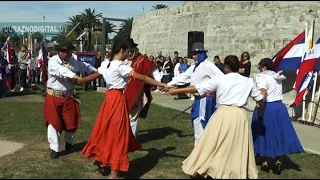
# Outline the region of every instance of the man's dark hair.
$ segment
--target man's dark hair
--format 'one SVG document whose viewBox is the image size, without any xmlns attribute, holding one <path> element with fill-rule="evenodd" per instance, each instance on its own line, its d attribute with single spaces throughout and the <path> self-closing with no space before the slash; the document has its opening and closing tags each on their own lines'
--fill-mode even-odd
<svg viewBox="0 0 320 180">
<path fill-rule="evenodd" d="M 216 59 L 216 58 L 220 60 L 220 57 L 219 56 L 215 56 L 214 59 Z"/>
<path fill-rule="evenodd" d="M 232 72 L 238 72 L 239 70 L 239 66 L 240 62 L 237 56 L 233 55 L 228 55 L 224 60 L 224 64 L 229 67 Z"/>
<path fill-rule="evenodd" d="M 263 58 L 263 60 L 262 58 L 258 64 L 259 68 L 259 69 L 264 66 L 264 68 L 265 66 L 267 70 L 275 71 L 275 66 L 273 62 L 270 58 Z"/>
<path fill-rule="evenodd" d="M 178 54 L 177 50 L 176 52 L 175 50 L 174 54 Z"/>
</svg>

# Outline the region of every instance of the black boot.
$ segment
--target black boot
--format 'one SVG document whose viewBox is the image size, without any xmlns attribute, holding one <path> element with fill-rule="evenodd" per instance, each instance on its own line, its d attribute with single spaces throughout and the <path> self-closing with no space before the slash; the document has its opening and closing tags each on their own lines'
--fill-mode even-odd
<svg viewBox="0 0 320 180">
<path fill-rule="evenodd" d="M 59 153 L 54 151 L 55 150 L 51 150 L 50 154 L 50 158 L 53 159 L 57 159 L 59 157 Z"/>
<path fill-rule="evenodd" d="M 71 153 L 72 151 L 72 144 L 66 143 L 65 145 L 65 149 L 67 153 Z"/>
</svg>

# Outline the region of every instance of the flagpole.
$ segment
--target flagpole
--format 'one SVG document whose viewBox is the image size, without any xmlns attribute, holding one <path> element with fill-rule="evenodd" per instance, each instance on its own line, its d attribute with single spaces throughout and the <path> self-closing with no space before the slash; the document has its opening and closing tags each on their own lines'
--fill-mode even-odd
<svg viewBox="0 0 320 180">
<path fill-rule="evenodd" d="M 305 94 L 303 96 L 303 100 L 302 115 L 302 122 L 305 122 L 305 117 L 306 111 L 305 113 L 306 109 L 305 111 L 306 105 L 305 100 L 308 89 Z M 308 36 L 307 37 L 308 29 L 308 23 L 306 22 L 305 24 L 305 53 L 308 47 L 306 47 L 307 46 L 306 39 Z M 302 57 L 302 62 L 304 58 L 304 54 Z"/>
<path fill-rule="evenodd" d="M 312 94 L 310 107 L 308 111 L 309 115 L 308 120 L 308 124 L 312 123 L 311 122 L 311 117 L 313 109 L 314 101 L 316 86 L 318 74 L 316 71 L 314 74 L 314 80 L 312 90 Z M 309 45 L 309 50 L 313 47 L 314 43 L 314 35 L 315 21 L 313 21 L 312 28 L 312 33 L 311 44 L 310 42 L 311 46 L 311 48 Z"/>
</svg>

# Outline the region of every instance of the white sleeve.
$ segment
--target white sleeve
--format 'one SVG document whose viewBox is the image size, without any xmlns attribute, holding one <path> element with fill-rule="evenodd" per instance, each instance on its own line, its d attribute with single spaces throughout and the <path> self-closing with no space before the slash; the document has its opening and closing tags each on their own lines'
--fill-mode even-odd
<svg viewBox="0 0 320 180">
<path fill-rule="evenodd" d="M 257 88 L 260 89 L 266 89 L 267 91 L 268 83 L 267 78 L 263 77 L 261 77 L 257 76 L 256 78 Z"/>
<path fill-rule="evenodd" d="M 210 78 L 212 78 L 214 76 L 220 76 L 225 75 L 214 63 L 210 63 L 211 66 L 207 66 L 207 72 Z"/>
<path fill-rule="evenodd" d="M 161 74 L 158 70 L 157 68 L 152 72 L 152 76 L 156 81 L 161 82 Z"/>
<path fill-rule="evenodd" d="M 76 73 L 73 72 L 67 68 L 62 64 L 56 63 L 58 62 L 54 59 L 53 59 L 48 62 L 48 74 L 62 78 L 63 77 L 73 78 L 74 77 Z"/>
<path fill-rule="evenodd" d="M 198 92 L 201 96 L 204 95 L 209 94 L 217 90 L 218 84 L 219 82 L 217 80 L 209 79 L 210 80 L 206 80 L 206 81 L 196 85 L 195 86 Z"/>
<path fill-rule="evenodd" d="M 124 64 L 120 64 L 118 69 L 121 76 L 124 77 L 128 77 L 131 72 L 133 71 L 132 67 L 130 67 Z"/>
<path fill-rule="evenodd" d="M 178 75 L 179 76 L 173 77 L 173 78 L 171 82 L 167 83 L 169 86 L 178 85 L 183 85 L 187 84 L 191 82 L 191 77 L 193 73 L 194 65 L 193 65 L 189 67 L 185 72 Z"/>
<path fill-rule="evenodd" d="M 264 96 L 263 96 L 256 86 L 252 83 L 253 84 L 252 89 L 250 94 L 250 98 L 251 96 L 255 101 L 259 101 L 263 99 Z"/>
<path fill-rule="evenodd" d="M 179 73 L 179 69 L 180 63 L 177 63 L 174 68 L 174 76 L 177 76 Z"/>
<path fill-rule="evenodd" d="M 100 72 L 98 73 L 102 75 L 105 71 L 106 70 L 109 63 L 108 61 L 104 61 L 100 64 L 102 65 L 99 67 L 97 71 Z"/>
</svg>

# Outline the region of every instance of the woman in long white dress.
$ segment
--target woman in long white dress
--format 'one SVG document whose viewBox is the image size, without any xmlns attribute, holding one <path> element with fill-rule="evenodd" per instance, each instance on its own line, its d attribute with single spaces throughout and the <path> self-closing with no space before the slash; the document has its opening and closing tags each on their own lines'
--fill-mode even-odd
<svg viewBox="0 0 320 180">
<path fill-rule="evenodd" d="M 194 93 L 198 92 L 202 97 L 214 92 L 216 93 L 217 109 L 210 119 L 204 132 L 199 141 L 187 159 L 183 163 L 182 169 L 187 174 L 191 176 L 195 176 L 199 175 L 203 177 L 208 177 L 220 179 L 242 179 L 247 178 L 254 179 L 258 178 L 258 172 L 255 161 L 250 121 L 247 116 L 246 110 L 243 108 L 247 103 L 249 96 L 253 98 L 258 104 L 261 109 L 260 114 L 262 117 L 263 109 L 263 104 L 262 102 L 263 96 L 260 92 L 254 85 L 252 78 L 243 77 L 238 73 L 239 69 L 239 61 L 237 56 L 229 55 L 224 60 L 225 64 L 224 68 L 226 75 L 212 80 L 211 79 L 198 85 L 187 87 L 189 88 L 171 89 L 168 91 L 172 95 L 179 93 Z"/>
</svg>

